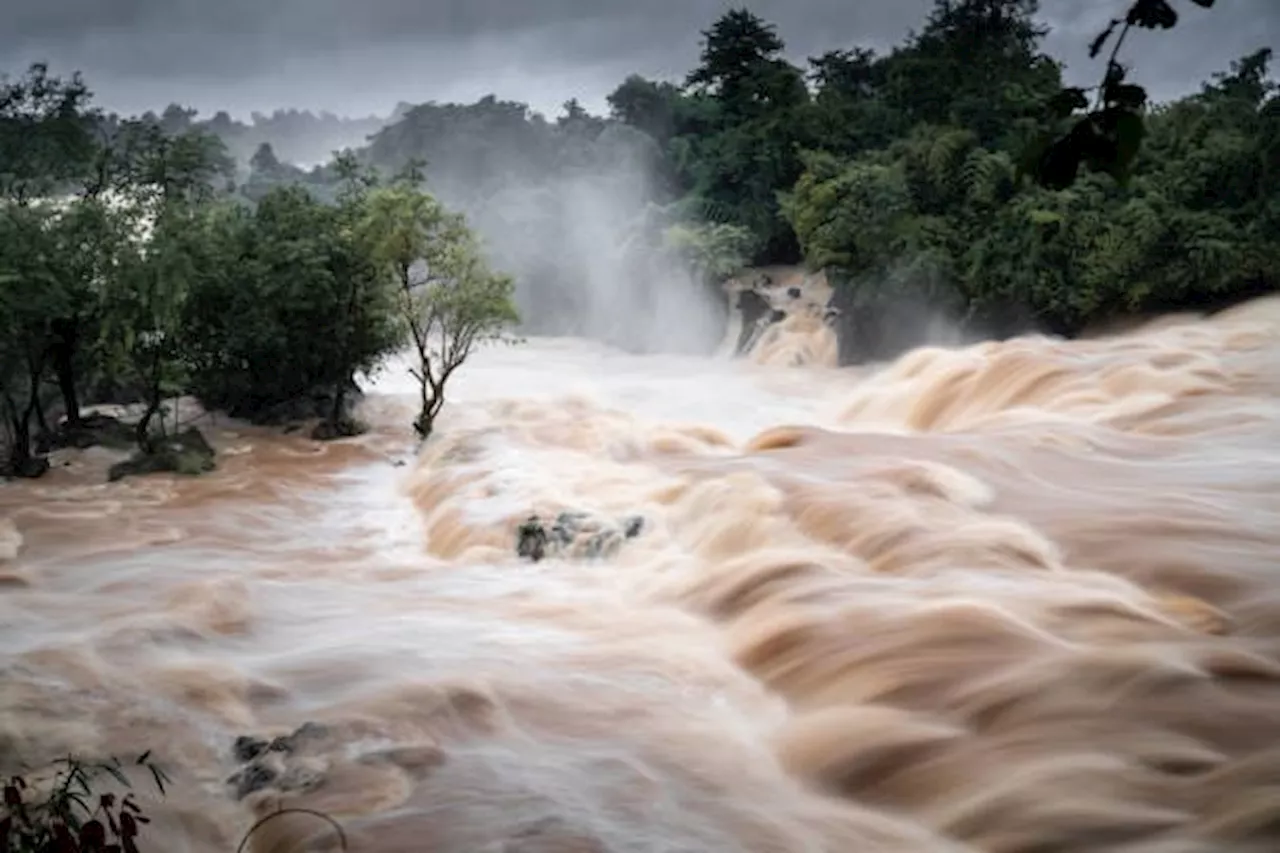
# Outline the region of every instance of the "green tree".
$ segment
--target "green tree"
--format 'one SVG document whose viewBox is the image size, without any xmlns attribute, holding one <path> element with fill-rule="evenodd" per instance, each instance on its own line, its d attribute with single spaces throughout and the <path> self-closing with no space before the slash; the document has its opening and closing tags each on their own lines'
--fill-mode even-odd
<svg viewBox="0 0 1280 853">
<path fill-rule="evenodd" d="M 105 288 L 114 268 L 119 248 L 127 238 L 125 218 L 112 209 L 111 203 L 92 193 L 72 201 L 51 220 L 51 232 L 53 285 L 62 291 L 61 311 L 50 319 L 49 362 L 61 395 L 64 414 L 68 428 L 77 428 L 81 421 L 80 389 L 92 367 L 91 360 L 97 354 L 92 351 L 101 319 Z"/>
<path fill-rule="evenodd" d="M 68 79 L 51 75 L 46 64 L 38 63 L 31 66 L 26 75 L 18 79 L 0 77 L 0 198 L 21 204 L 67 189 L 92 171 L 95 152 L 95 116 L 85 109 L 91 94 L 78 74 Z"/>
<path fill-rule="evenodd" d="M 146 225 L 138 221 L 138 229 L 149 232 L 121 253 L 113 283 L 106 299 L 106 336 L 111 345 L 118 347 L 144 394 L 144 410 L 134 429 L 139 450 L 146 454 L 155 452 L 157 441 L 168 435 L 163 418 L 156 420 L 166 399 L 176 395 L 183 386 L 187 349 L 182 320 L 183 310 L 196 267 L 194 242 L 197 213 L 185 205 L 165 204 Z"/>
<path fill-rule="evenodd" d="M 413 427 L 422 440 L 430 436 L 443 405 L 448 381 L 479 344 L 500 338 L 505 330 L 519 319 L 512 300 L 513 284 L 511 277 L 491 271 L 481 256 L 480 246 L 460 215 L 448 211 L 433 196 L 409 182 L 401 181 L 373 192 L 369 199 L 366 232 L 378 258 L 397 288 L 399 313 L 414 350 L 415 362 L 410 371 L 420 387 L 420 408 Z"/>
<path fill-rule="evenodd" d="M 780 57 L 785 47 L 775 28 L 745 8 L 735 8 L 727 12 L 704 33 L 700 64 L 688 76 L 686 85 L 713 95 L 722 106 L 729 120 L 739 120 L 768 113 L 804 102 L 807 96 L 801 73 Z"/>
<path fill-rule="evenodd" d="M 937 0 L 922 30 L 887 59 L 885 97 L 906 119 L 909 127 L 919 123 L 952 124 L 974 131 L 983 145 L 999 145 L 1019 129 L 1019 122 L 1036 119 L 1044 99 L 1060 90 L 1060 68 L 1041 51 L 1041 40 L 1047 31 L 1035 21 L 1039 0 Z"/>
<path fill-rule="evenodd" d="M 613 119 L 641 130 L 663 145 L 667 144 L 679 128 L 679 114 L 681 95 L 679 87 L 671 83 L 651 81 L 637 75 L 631 75 L 607 97 Z"/>
<path fill-rule="evenodd" d="M 50 233 L 54 213 L 46 205 L 0 205 L 0 311 L 0 412 L 3 416 L 8 459 L 3 469 L 14 476 L 40 476 L 48 466 L 33 456 L 32 425 L 40 406 L 41 383 L 46 369 L 52 319 L 65 311 L 65 294 L 57 285 L 57 277 L 48 265 L 53 256 Z"/>
<path fill-rule="evenodd" d="M 332 206 L 317 199 L 304 187 L 282 185 L 269 190 L 252 211 L 233 205 L 211 208 L 204 223 L 209 258 L 200 266 L 184 316 L 194 344 L 192 389 L 206 406 L 225 410 L 234 416 L 262 422 L 321 417 L 318 435 L 329 437 L 349 434 L 357 428 L 346 411 L 355 373 L 372 371 L 381 357 L 395 348 L 397 341 L 391 296 L 354 226 L 358 200 Z"/>
<path fill-rule="evenodd" d="M 662 234 L 665 247 L 685 263 L 691 266 L 696 275 L 706 281 L 722 282 L 741 271 L 748 261 L 751 243 L 751 234 L 740 226 L 718 223 L 683 223 L 669 226 Z"/>
</svg>

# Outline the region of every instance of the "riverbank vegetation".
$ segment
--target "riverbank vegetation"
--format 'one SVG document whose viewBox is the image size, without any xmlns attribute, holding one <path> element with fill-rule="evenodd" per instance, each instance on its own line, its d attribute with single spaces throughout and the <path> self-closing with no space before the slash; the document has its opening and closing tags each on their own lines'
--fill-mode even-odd
<svg viewBox="0 0 1280 853">
<path fill-rule="evenodd" d="M 937 0 L 926 21 L 901 44 L 881 54 L 855 45 L 795 63 L 775 27 L 744 9 L 728 11 L 705 30 L 698 64 L 679 82 L 628 77 L 608 96 L 609 116 L 594 116 L 572 99 L 554 121 L 493 95 L 471 104 L 400 105 L 386 120 L 347 121 L 290 112 L 241 124 L 220 113 L 207 121 L 179 105 L 132 119 L 96 112 L 82 81 L 36 68 L 0 89 L 0 395 L 11 473 L 39 473 L 34 447 L 72 440 L 85 400 L 141 403 L 133 442 L 151 454 L 168 434 L 165 400 L 189 392 L 207 407 L 265 424 L 318 418 L 318 437 L 350 435 L 354 377 L 403 345 L 415 353 L 422 436 L 431 432 L 449 378 L 474 347 L 521 320 L 527 333 L 592 334 L 627 346 L 628 329 L 653 320 L 675 269 L 689 272 L 682 286 L 710 288 L 747 265 L 801 264 L 827 272 L 844 363 L 887 357 L 922 341 L 924 312 L 988 336 L 1036 330 L 1072 335 L 1115 316 L 1220 305 L 1275 289 L 1280 259 L 1280 105 L 1267 48 L 1249 54 L 1179 101 L 1154 103 L 1128 77 L 1119 48 L 1128 27 L 1167 28 L 1177 21 L 1168 0 L 1117 1 L 1118 21 L 1094 47 L 1103 71 L 1096 92 L 1064 86 L 1061 66 L 1045 53 L 1035 0 Z M 300 164 L 307 131 L 342 151 L 325 164 Z M 601 292 L 626 295 L 601 309 Z"/>
<path fill-rule="evenodd" d="M 704 31 L 700 60 L 682 81 L 660 81 L 631 76 L 609 94 L 610 116 L 594 117 L 572 100 L 554 121 L 490 96 L 470 105 L 426 104 L 404 110 L 357 152 L 363 162 L 388 171 L 421 159 L 439 196 L 477 222 L 527 295 L 521 306 L 536 331 L 573 334 L 575 282 L 597 258 L 573 251 L 583 218 L 599 214 L 583 202 L 582 187 L 641 164 L 648 178 L 617 241 L 651 250 L 681 236 L 721 276 L 741 265 L 803 264 L 826 272 L 835 285 L 842 358 L 846 362 L 890 356 L 915 343 L 926 309 L 983 335 L 1036 330 L 1070 335 L 1120 315 L 1216 306 L 1275 289 L 1280 257 L 1280 104 L 1266 46 L 1241 57 L 1191 94 L 1169 103 L 1153 103 L 1126 66 L 1126 33 L 1178 26 L 1178 16 L 1232 14 L 1207 0 L 1116 0 L 1116 19 L 1092 46 L 1100 84 L 1092 91 L 1065 85 L 1061 65 L 1046 54 L 1035 0 L 938 0 L 927 18 L 902 44 L 880 53 L 854 45 L 797 63 L 788 59 L 783 34 L 748 10 L 729 11 Z M 324 183 L 325 169 L 304 173 L 264 155 L 249 182 L 260 189 L 280 180 Z"/>
<path fill-rule="evenodd" d="M 480 339 L 495 336 L 515 321 L 510 279 L 489 271 L 474 236 L 461 218 L 396 247 L 394 262 L 415 272 L 409 283 L 392 274 L 386 228 L 408 233 L 414 210 L 439 207 L 418 180 L 403 176 L 384 189 L 377 174 L 348 156 L 338 159 L 331 199 L 296 185 L 275 185 L 251 201 L 235 191 L 232 163 L 221 140 L 198 128 L 169 131 L 152 117 L 124 120 L 92 110 L 87 88 L 78 76 L 58 77 L 39 65 L 0 86 L 0 403 L 6 452 L 0 470 L 15 476 L 39 476 L 49 467 L 39 451 L 119 437 L 119 425 L 99 416 L 86 425 L 84 402 L 136 404 L 131 436 L 138 454 L 111 476 L 164 470 L 195 474 L 211 468 L 212 450 L 199 434 L 165 418 L 168 400 L 193 394 L 203 406 L 260 424 L 316 419 L 316 438 L 348 437 L 361 430 L 350 414 L 355 375 L 372 371 L 422 325 L 435 336 L 420 348 L 419 372 L 433 377 L 430 416 L 439 412 L 446 379 Z"/>
</svg>

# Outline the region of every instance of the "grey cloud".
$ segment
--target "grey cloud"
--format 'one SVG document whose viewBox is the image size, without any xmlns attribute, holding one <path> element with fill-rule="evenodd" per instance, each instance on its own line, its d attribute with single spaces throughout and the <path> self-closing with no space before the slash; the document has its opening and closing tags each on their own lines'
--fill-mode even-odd
<svg viewBox="0 0 1280 853">
<path fill-rule="evenodd" d="M 732 4 L 727 0 L 232 0 L 0 0 L 0 63 L 9 71 L 42 57 L 61 69 L 82 68 L 105 105 L 131 111 L 179 100 L 209 111 L 223 106 L 237 112 L 291 105 L 350 113 L 384 112 L 399 100 L 470 98 L 493 91 L 550 111 L 574 95 L 598 108 L 605 94 L 628 72 L 677 77 L 696 62 L 699 33 Z M 1275 43 L 1280 35 L 1280 1 L 1238 0 L 1206 12 L 1183 0 L 1185 22 L 1171 33 L 1141 34 L 1132 41 L 1135 75 L 1161 96 L 1177 95 L 1247 51 Z M 887 48 L 923 21 L 931 0 L 757 0 L 745 4 L 777 25 L 795 59 L 854 43 Z M 1097 77 L 1097 63 L 1088 63 L 1084 50 L 1094 31 L 1122 6 L 1124 0 L 1045 0 L 1042 15 L 1054 28 L 1047 47 L 1068 62 L 1069 77 L 1088 83 Z"/>
</svg>

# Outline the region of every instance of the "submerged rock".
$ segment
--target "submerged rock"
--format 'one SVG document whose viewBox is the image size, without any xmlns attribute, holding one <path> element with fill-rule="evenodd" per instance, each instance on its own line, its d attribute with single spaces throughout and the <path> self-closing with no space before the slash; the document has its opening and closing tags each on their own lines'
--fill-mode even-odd
<svg viewBox="0 0 1280 853">
<path fill-rule="evenodd" d="M 31 455 L 17 463 L 0 465 L 0 477 L 11 477 L 17 479 L 37 479 L 49 472 L 51 466 L 48 457 L 41 455 Z"/>
<path fill-rule="evenodd" d="M 251 761 L 266 752 L 270 746 L 270 742 L 264 739 L 247 736 L 241 736 L 236 739 L 233 746 L 233 755 L 237 761 L 243 763 Z"/>
<path fill-rule="evenodd" d="M 517 544 L 516 548 L 518 556 L 529 559 L 534 562 L 540 562 L 545 556 L 549 540 L 548 534 L 537 515 L 532 515 L 520 526 L 517 532 Z"/>
<path fill-rule="evenodd" d="M 314 756 L 307 757 L 303 754 L 328 736 L 330 730 L 319 724 L 307 722 L 290 734 L 269 739 L 250 735 L 243 735 L 235 739 L 231 749 L 233 760 L 244 765 L 224 781 L 233 797 L 238 800 L 270 787 L 283 792 L 297 792 L 313 790 L 324 782 L 324 762 Z"/>
<path fill-rule="evenodd" d="M 227 779 L 226 784 L 233 789 L 233 795 L 236 800 L 241 800 L 250 795 L 271 786 L 279 777 L 279 772 L 274 768 L 264 763 L 255 762 L 240 770 Z"/>
<path fill-rule="evenodd" d="M 289 735 L 277 737 L 270 742 L 268 749 L 274 752 L 294 753 L 310 743 L 320 740 L 328 735 L 327 727 L 311 722 L 307 722 Z"/>
<path fill-rule="evenodd" d="M 594 559 L 615 556 L 625 540 L 634 539 L 644 531 L 645 521 L 642 516 L 628 516 L 618 522 L 597 518 L 585 512 L 564 511 L 557 515 L 554 521 L 547 525 L 536 515 L 532 515 L 518 528 L 516 550 L 518 556 L 537 562 L 549 556 Z"/>
<path fill-rule="evenodd" d="M 354 437 L 364 434 L 368 429 L 365 424 L 349 416 L 344 416 L 336 421 L 328 420 L 321 420 L 311 431 L 310 436 L 313 440 L 325 442 Z"/>
<path fill-rule="evenodd" d="M 181 433 L 158 441 L 155 450 L 150 453 L 138 453 L 126 460 L 111 467 L 108 474 L 109 481 L 114 482 L 128 476 L 136 476 L 164 472 L 169 472 L 190 476 L 206 473 L 216 468 L 216 452 L 197 428 L 192 427 Z"/>
</svg>

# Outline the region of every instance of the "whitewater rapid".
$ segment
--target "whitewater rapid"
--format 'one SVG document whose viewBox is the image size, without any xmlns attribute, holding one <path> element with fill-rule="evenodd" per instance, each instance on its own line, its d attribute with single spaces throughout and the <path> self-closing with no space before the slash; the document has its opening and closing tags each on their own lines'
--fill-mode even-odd
<svg viewBox="0 0 1280 853">
<path fill-rule="evenodd" d="M 66 456 L 43 481 L 0 488 L 0 511 L 23 537 L 18 557 L 0 565 L 0 764 L 39 766 L 56 755 L 155 751 L 176 779 L 168 799 L 148 802 L 157 850 L 231 850 L 255 816 L 295 804 L 333 815 L 359 851 L 940 851 L 1177 853 L 1274 850 L 1280 807 L 1280 586 L 1272 567 L 1280 535 L 1280 306 L 1263 300 L 1208 320 L 1190 317 L 1092 341 L 1037 338 L 917 351 L 879 369 L 832 370 L 830 330 L 798 316 L 741 360 L 629 355 L 581 340 L 543 339 L 483 350 L 458 374 L 436 436 L 414 456 L 412 386 L 398 363 L 372 378 L 361 413 L 374 429 L 359 440 L 328 445 L 225 422 L 204 424 L 222 453 L 220 471 L 203 479 L 103 482 L 109 453 Z M 606 518 L 642 515 L 646 528 L 609 560 L 517 560 L 514 533 L 523 518 L 569 510 Z M 281 759 L 277 783 L 234 800 L 235 737 L 287 734 L 308 721 L 324 726 L 323 738 Z M 331 830 L 305 815 L 288 815 L 259 837 L 257 850 L 333 850 Z"/>
</svg>

